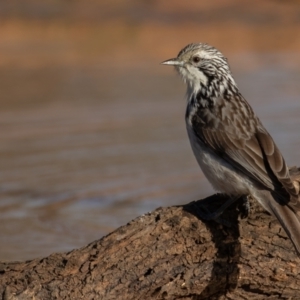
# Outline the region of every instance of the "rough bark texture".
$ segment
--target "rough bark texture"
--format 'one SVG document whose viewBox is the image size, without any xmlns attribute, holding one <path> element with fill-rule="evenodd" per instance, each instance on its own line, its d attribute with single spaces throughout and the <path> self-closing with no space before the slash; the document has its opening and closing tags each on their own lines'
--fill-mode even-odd
<svg viewBox="0 0 300 300">
<path fill-rule="evenodd" d="M 300 299 L 300 263 L 291 243 L 277 221 L 265 212 L 255 203 L 251 203 L 251 211 L 248 218 L 240 219 L 238 204 L 231 206 L 221 218 L 231 223 L 231 228 L 213 221 L 203 222 L 197 216 L 197 211 L 204 206 L 197 201 L 180 207 L 159 208 L 151 213 L 141 216 L 98 241 L 94 242 L 83 248 L 66 253 L 53 254 L 46 258 L 23 262 L 0 263 L 0 295 L 5 299 L 165 299 Z M 225 197 L 221 195 L 215 195 L 206 199 L 212 202 L 214 207 L 224 201 Z"/>
</svg>

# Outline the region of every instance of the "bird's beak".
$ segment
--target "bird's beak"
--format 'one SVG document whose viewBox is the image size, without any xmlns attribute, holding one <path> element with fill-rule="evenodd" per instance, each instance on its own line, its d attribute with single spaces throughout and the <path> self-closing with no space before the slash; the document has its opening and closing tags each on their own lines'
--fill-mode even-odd
<svg viewBox="0 0 300 300">
<path fill-rule="evenodd" d="M 167 60 L 162 62 L 161 64 L 168 65 L 179 66 L 183 66 L 183 62 L 179 60 L 177 59 L 179 58 L 171 58 L 173 59 L 169 59 Z"/>
</svg>

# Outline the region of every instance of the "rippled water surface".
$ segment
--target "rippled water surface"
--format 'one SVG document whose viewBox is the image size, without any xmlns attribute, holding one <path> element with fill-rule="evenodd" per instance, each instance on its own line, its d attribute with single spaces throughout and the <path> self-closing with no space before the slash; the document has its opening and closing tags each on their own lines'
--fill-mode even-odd
<svg viewBox="0 0 300 300">
<path fill-rule="evenodd" d="M 0 87 L 1 93 L 0 130 L 0 216 L 1 220 L 0 251 L 0 260 L 18 260 L 44 256 L 56 251 L 63 251 L 82 246 L 102 236 L 139 215 L 159 207 L 186 203 L 207 196 L 213 192 L 197 165 L 190 148 L 184 125 L 185 99 L 185 87 L 172 68 L 156 65 L 132 68 L 74 67 L 56 67 L 21 69 L 0 69 Z M 273 136 L 289 164 L 300 164 L 300 84 L 300 68 L 289 63 L 290 55 L 265 55 L 270 58 L 261 67 L 247 68 L 247 61 L 253 54 L 231 56 L 233 72 L 242 92 Z M 264 60 L 264 56 L 257 56 L 256 60 Z"/>
</svg>

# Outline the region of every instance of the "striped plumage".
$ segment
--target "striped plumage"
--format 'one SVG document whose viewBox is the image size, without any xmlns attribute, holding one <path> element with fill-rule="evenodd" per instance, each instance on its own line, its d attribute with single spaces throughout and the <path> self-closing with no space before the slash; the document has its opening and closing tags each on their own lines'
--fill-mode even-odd
<svg viewBox="0 0 300 300">
<path fill-rule="evenodd" d="M 278 219 L 292 241 L 299 255 L 300 253 L 300 206 L 299 187 L 291 180 L 288 168 L 279 150 L 271 137 L 240 92 L 232 76 L 226 58 L 216 49 L 206 44 L 190 44 L 180 51 L 177 57 L 163 62 L 163 64 L 174 65 L 177 70 L 187 85 L 187 95 L 186 124 L 189 137 L 194 154 L 203 172 L 214 188 L 233 197 L 249 195 L 254 198 L 268 211 Z"/>
</svg>

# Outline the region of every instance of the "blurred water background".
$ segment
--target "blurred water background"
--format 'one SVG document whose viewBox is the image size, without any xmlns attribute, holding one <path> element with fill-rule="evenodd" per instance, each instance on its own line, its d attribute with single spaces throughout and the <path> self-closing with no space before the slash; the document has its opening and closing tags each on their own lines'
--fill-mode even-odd
<svg viewBox="0 0 300 300">
<path fill-rule="evenodd" d="M 201 172 L 192 154 L 185 129 L 184 119 L 185 105 L 185 86 L 172 68 L 159 65 L 161 61 L 176 56 L 182 47 L 191 42 L 207 42 L 217 47 L 228 57 L 235 78 L 242 92 L 273 136 L 289 165 L 300 165 L 300 1 L 254 1 L 222 0 L 210 1 L 186 0 L 138 1 L 134 0 L 110 1 L 0 1 L 0 246 L 0 260 L 21 260 L 45 256 L 56 251 L 64 251 L 83 246 L 142 214 L 161 206 L 183 204 L 210 195 L 213 191 Z"/>
</svg>

